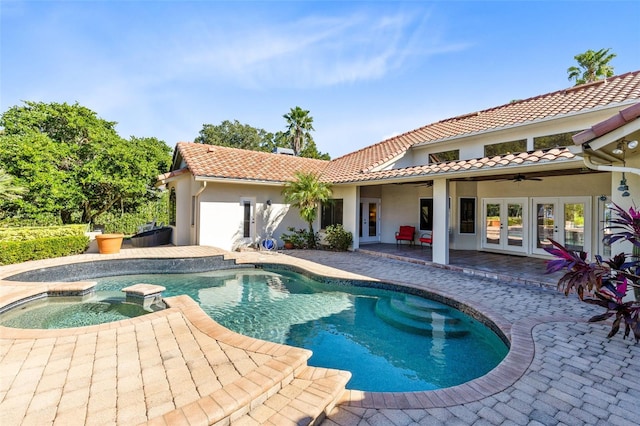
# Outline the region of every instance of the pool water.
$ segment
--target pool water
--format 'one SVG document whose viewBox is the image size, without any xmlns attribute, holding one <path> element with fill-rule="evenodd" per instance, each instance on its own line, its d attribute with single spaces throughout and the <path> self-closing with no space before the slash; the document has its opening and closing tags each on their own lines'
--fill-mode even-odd
<svg viewBox="0 0 640 426">
<path fill-rule="evenodd" d="M 495 367 L 506 356 L 508 349 L 498 336 L 482 324 L 457 310 L 430 300 L 387 290 L 318 282 L 292 272 L 243 269 L 191 274 L 138 275 L 98 278 L 97 291 L 115 292 L 127 286 L 141 282 L 166 286 L 164 297 L 185 294 L 196 300 L 207 314 L 224 326 L 241 334 L 265 340 L 306 348 L 314 351 L 308 365 L 348 370 L 353 374 L 347 388 L 368 391 L 400 392 L 437 389 L 463 383 L 483 375 Z"/>
<path fill-rule="evenodd" d="M 79 297 L 63 297 L 47 298 L 27 303 L 0 315 L 0 325 L 15 328 L 46 329 L 56 329 L 95 325 L 126 319 L 149 313 L 139 305 L 126 303 L 118 297 L 113 299 L 105 298 L 103 293 L 100 297 L 83 298 Z"/>
</svg>

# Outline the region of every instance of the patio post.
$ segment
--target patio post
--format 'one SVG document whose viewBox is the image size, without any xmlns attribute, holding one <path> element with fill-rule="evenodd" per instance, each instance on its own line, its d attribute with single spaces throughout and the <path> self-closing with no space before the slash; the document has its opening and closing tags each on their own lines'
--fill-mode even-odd
<svg viewBox="0 0 640 426">
<path fill-rule="evenodd" d="M 449 264 L 449 183 L 447 179 L 434 179 L 433 190 L 433 231 L 432 258 L 433 262 L 441 264 Z"/>
</svg>

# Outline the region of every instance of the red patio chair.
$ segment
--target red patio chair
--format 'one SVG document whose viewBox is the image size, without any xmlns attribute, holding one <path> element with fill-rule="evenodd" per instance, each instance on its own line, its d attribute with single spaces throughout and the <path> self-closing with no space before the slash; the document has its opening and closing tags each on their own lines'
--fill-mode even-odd
<svg viewBox="0 0 640 426">
<path fill-rule="evenodd" d="M 414 243 L 415 227 L 411 226 L 400 226 L 399 231 L 395 233 L 397 247 L 400 241 L 408 241 L 410 245 L 413 245 Z"/>
<path fill-rule="evenodd" d="M 427 231 L 420 236 L 419 240 L 421 244 L 421 248 L 425 247 L 424 246 L 424 244 L 429 244 L 430 248 L 432 245 L 432 231 Z"/>
</svg>

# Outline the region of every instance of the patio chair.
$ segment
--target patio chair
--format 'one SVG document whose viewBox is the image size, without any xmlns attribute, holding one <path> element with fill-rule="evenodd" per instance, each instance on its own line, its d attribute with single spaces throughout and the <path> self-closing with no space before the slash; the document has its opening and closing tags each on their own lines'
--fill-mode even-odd
<svg viewBox="0 0 640 426">
<path fill-rule="evenodd" d="M 397 246 L 398 246 L 400 241 L 408 241 L 410 245 L 413 245 L 414 243 L 415 227 L 411 226 L 400 226 L 399 231 L 395 233 L 395 237 Z"/>
<path fill-rule="evenodd" d="M 423 248 L 424 244 L 428 244 L 431 248 L 432 246 L 432 238 L 433 232 L 431 231 L 427 231 L 420 236 L 419 241 L 421 244 L 421 248 Z"/>
</svg>

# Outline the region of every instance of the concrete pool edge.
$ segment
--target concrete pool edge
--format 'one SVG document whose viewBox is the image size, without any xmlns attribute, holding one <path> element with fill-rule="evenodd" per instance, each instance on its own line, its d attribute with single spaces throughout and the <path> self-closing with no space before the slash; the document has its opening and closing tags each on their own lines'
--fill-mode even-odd
<svg viewBox="0 0 640 426">
<path fill-rule="evenodd" d="M 484 376 L 461 385 L 432 391 L 401 393 L 385 393 L 354 391 L 346 391 L 341 400 L 341 404 L 371 408 L 416 408 L 443 407 L 475 401 L 494 394 L 510 386 L 521 377 L 531 363 L 534 353 L 532 330 L 536 325 L 548 322 L 578 322 L 573 317 L 545 317 L 522 320 L 511 324 L 496 313 L 484 308 L 482 304 L 458 295 L 453 299 L 474 309 L 491 319 L 511 340 L 510 350 L 506 357 L 499 365 Z M 332 269 L 311 262 L 280 255 L 276 256 L 265 256 L 261 254 L 226 253 L 227 257 L 236 259 L 240 265 L 249 267 L 258 264 L 270 264 L 277 258 L 277 264 L 293 265 L 297 268 L 306 269 L 312 274 L 321 273 L 335 278 L 354 279 L 354 275 L 334 269 L 327 274 L 326 269 Z M 416 288 L 398 280 L 395 284 L 410 288 Z M 86 258 L 75 262 L 87 262 Z M 39 267 L 34 263 L 33 268 Z M 445 293 L 442 297 L 449 297 Z M 380 281 L 368 279 L 367 281 Z M 317 271 L 323 269 L 322 273 Z"/>
</svg>

